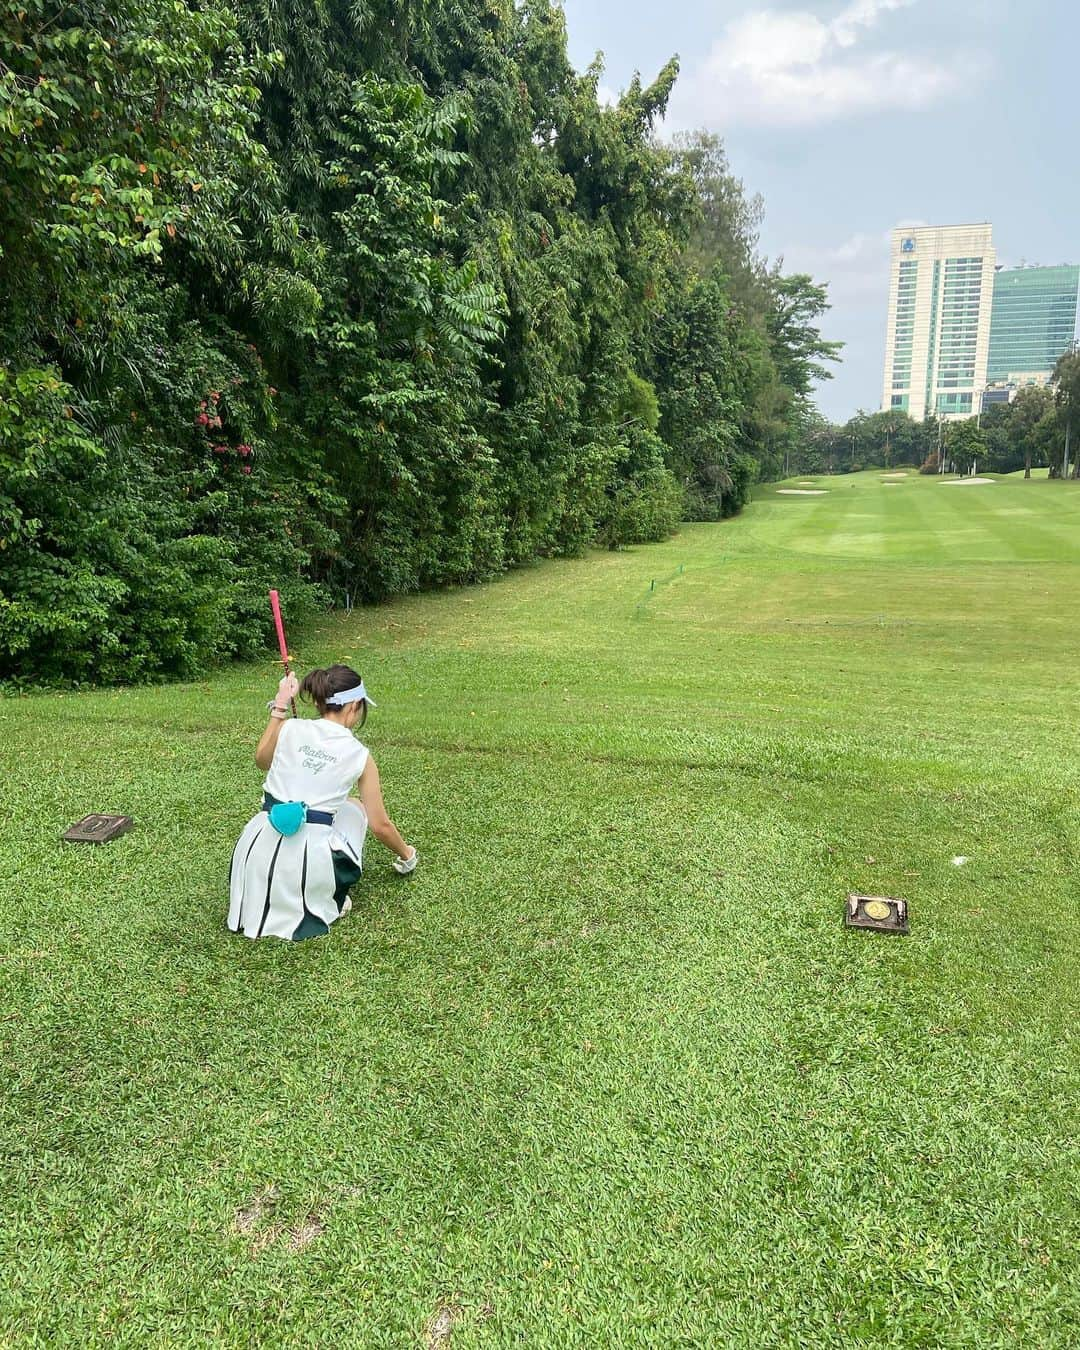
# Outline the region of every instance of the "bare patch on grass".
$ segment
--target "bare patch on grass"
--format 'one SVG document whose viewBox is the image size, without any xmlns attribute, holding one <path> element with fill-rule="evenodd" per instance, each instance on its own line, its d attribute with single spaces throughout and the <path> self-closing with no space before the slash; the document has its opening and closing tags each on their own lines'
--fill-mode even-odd
<svg viewBox="0 0 1080 1350">
<path fill-rule="evenodd" d="M 257 1256 L 284 1236 L 289 1252 L 296 1253 L 303 1251 L 325 1231 L 325 1223 L 319 1214 L 310 1212 L 289 1227 L 273 1220 L 281 1197 L 278 1187 L 271 1185 L 236 1210 L 234 1224 L 235 1231 L 247 1238 L 252 1256 Z"/>
<path fill-rule="evenodd" d="M 424 1330 L 424 1343 L 428 1350 L 445 1350 L 450 1344 L 453 1327 L 461 1316 L 461 1308 L 454 1304 L 447 1304 L 442 1306 L 429 1318 Z"/>
<path fill-rule="evenodd" d="M 271 1186 L 236 1210 L 235 1227 L 241 1233 L 247 1235 L 259 1227 L 263 1220 L 272 1215 L 280 1198 L 280 1190 L 275 1186 Z"/>
<path fill-rule="evenodd" d="M 325 1225 L 320 1216 L 314 1213 L 310 1213 L 291 1228 L 287 1230 L 288 1245 L 291 1252 L 299 1252 L 305 1249 L 325 1231 Z"/>
</svg>

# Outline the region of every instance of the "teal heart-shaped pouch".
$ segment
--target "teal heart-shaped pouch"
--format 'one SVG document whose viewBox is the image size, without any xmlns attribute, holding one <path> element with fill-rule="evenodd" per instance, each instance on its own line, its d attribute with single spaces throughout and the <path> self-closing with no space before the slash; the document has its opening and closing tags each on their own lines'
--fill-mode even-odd
<svg viewBox="0 0 1080 1350">
<path fill-rule="evenodd" d="M 275 804 L 269 811 L 268 816 L 271 824 L 277 832 L 284 836 L 291 836 L 298 832 L 306 822 L 307 816 L 307 806 L 301 802 L 290 801 Z"/>
</svg>

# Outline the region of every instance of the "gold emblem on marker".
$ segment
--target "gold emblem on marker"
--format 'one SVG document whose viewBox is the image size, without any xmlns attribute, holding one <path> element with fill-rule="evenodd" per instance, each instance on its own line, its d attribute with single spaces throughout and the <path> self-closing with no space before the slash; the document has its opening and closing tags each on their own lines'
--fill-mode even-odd
<svg viewBox="0 0 1080 1350">
<path fill-rule="evenodd" d="M 864 905 L 864 913 L 870 918 L 876 921 L 881 921 L 889 918 L 891 914 L 891 907 L 885 902 L 881 900 L 873 900 Z"/>
</svg>

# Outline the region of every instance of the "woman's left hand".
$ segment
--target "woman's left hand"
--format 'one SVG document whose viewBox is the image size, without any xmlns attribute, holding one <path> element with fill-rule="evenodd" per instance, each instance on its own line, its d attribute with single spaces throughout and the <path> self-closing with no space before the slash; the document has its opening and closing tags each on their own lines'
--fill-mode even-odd
<svg viewBox="0 0 1080 1350">
<path fill-rule="evenodd" d="M 284 676 L 279 683 L 278 690 L 275 702 L 278 707 L 283 710 L 288 707 L 289 703 L 297 697 L 300 689 L 299 681 L 295 675 L 291 673 Z"/>
</svg>

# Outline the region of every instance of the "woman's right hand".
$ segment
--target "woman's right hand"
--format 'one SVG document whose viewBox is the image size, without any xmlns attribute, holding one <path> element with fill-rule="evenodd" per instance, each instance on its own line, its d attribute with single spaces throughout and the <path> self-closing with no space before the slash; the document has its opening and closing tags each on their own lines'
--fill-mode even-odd
<svg viewBox="0 0 1080 1350">
<path fill-rule="evenodd" d="M 288 707 L 289 703 L 297 697 L 300 689 L 299 681 L 295 675 L 291 673 L 284 676 L 279 683 L 278 690 L 275 700 L 276 705 L 283 710 Z"/>
<path fill-rule="evenodd" d="M 395 872 L 401 875 L 407 875 L 414 871 L 417 865 L 418 859 L 418 853 L 414 846 L 407 857 L 403 858 L 399 857 L 394 860 L 392 865 Z"/>
</svg>

